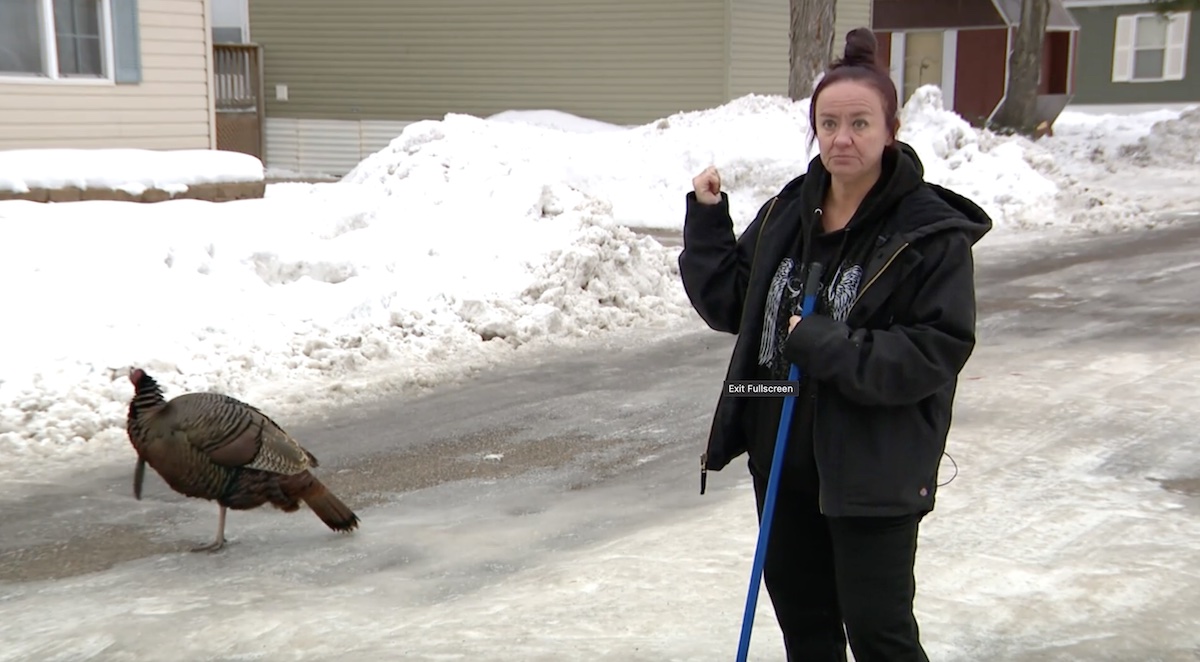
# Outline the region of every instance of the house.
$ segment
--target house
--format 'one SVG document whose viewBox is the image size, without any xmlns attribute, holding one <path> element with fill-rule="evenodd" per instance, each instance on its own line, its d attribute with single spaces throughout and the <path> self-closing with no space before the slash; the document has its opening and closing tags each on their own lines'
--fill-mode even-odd
<svg viewBox="0 0 1200 662">
<path fill-rule="evenodd" d="M 1081 27 L 1078 46 L 1080 55 L 1076 75 L 1076 87 L 1072 108 L 1135 111 L 1200 104 L 1200 31 L 1198 11 L 1182 12 L 1161 16 L 1146 0 L 1064 0 L 1064 4 Z"/>
<path fill-rule="evenodd" d="M 548 0 L 427 0 L 412 2 L 381 2 L 375 0 L 299 3 L 288 0 L 249 0 L 250 41 L 263 47 L 266 96 L 266 161 L 268 168 L 341 174 L 384 146 L 412 122 L 458 112 L 485 117 L 510 109 L 554 109 L 622 125 L 645 123 L 681 111 L 713 107 L 749 93 L 787 94 L 789 4 L 784 0 L 610 0 L 603 2 Z M 838 0 L 838 36 L 870 22 L 870 0 Z M 844 40 L 834 39 L 838 52 Z"/>
<path fill-rule="evenodd" d="M 975 125 L 985 125 L 999 107 L 1007 88 L 1009 56 L 1020 20 L 1021 0 L 873 0 L 872 27 L 879 33 L 881 60 L 891 71 L 902 98 L 905 102 L 918 87 L 929 84 L 940 86 L 947 107 Z M 1042 74 L 1039 91 L 1039 119 L 1053 122 L 1075 93 L 1076 48 L 1080 27 L 1060 0 L 1051 0 L 1044 45 Z"/>
<path fill-rule="evenodd" d="M 211 0 L 212 18 L 211 29 L 214 43 L 249 43 L 249 12 L 247 0 Z"/>
<path fill-rule="evenodd" d="M 212 78 L 212 44 L 210 36 L 208 0 L 25 0 L 17 2 L 0 2 L 0 149 L 65 147 L 86 148 L 210 149 L 217 145 Z"/>
</svg>

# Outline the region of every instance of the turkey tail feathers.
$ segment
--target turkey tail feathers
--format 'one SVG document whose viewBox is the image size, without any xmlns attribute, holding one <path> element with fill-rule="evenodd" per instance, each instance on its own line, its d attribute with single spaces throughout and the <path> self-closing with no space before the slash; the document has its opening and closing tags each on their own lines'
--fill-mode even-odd
<svg viewBox="0 0 1200 662">
<path fill-rule="evenodd" d="M 314 477 L 310 488 L 301 495 L 302 499 L 319 518 L 331 529 L 337 531 L 351 531 L 357 528 L 360 521 L 356 514 L 318 480 Z"/>
</svg>

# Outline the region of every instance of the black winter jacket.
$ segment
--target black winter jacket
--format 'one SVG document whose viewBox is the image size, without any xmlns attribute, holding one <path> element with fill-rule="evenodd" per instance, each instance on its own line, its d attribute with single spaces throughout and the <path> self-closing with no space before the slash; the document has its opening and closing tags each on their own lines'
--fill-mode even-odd
<svg viewBox="0 0 1200 662">
<path fill-rule="evenodd" d="M 976 313 L 972 246 L 992 228 L 992 221 L 979 206 L 952 191 L 924 181 L 922 163 L 910 146 L 901 143 L 885 157 L 883 174 L 847 227 L 850 239 L 866 251 L 860 287 L 844 323 L 820 314 L 804 318 L 783 344 L 784 354 L 816 388 L 811 436 L 819 481 L 819 508 L 827 516 L 882 516 L 930 512 L 934 505 L 939 465 L 949 430 L 958 375 L 974 349 Z M 754 379 L 766 297 L 773 271 L 788 251 L 819 231 L 819 210 L 828 186 L 828 175 L 817 156 L 806 173 L 793 180 L 764 205 L 740 237 L 735 238 L 726 194 L 718 205 L 703 205 L 689 192 L 680 265 L 683 284 L 693 307 L 712 329 L 738 335 L 726 375 L 727 380 Z M 747 398 L 722 396 L 718 401 L 701 469 L 718 471 L 748 449 Z M 771 466 L 769 454 L 759 465 Z"/>
</svg>

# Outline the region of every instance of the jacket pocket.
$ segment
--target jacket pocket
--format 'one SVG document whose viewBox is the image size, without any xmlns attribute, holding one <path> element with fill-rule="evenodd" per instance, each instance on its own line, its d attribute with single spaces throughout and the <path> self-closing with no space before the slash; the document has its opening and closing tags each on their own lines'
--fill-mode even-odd
<svg viewBox="0 0 1200 662">
<path fill-rule="evenodd" d="M 856 512 L 916 512 L 924 509 L 931 503 L 936 487 L 936 473 L 944 447 L 945 427 L 936 422 L 948 418 L 938 413 L 940 396 L 934 396 L 916 405 L 888 407 L 864 407 L 835 396 L 826 400 L 828 405 L 821 415 L 830 443 L 840 447 L 837 452 L 842 490 L 839 498 L 848 514 Z"/>
</svg>

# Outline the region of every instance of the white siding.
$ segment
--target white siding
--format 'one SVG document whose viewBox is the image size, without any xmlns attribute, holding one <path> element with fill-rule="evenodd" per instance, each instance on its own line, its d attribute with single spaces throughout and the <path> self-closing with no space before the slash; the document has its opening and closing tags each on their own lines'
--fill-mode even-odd
<svg viewBox="0 0 1200 662">
<path fill-rule="evenodd" d="M 272 170 L 282 170 L 312 175 L 343 175 L 368 156 L 386 147 L 411 122 L 399 121 L 368 121 L 267 118 L 265 125 L 267 152 L 265 162 L 266 167 Z"/>
<path fill-rule="evenodd" d="M 94 84 L 76 85 L 46 82 L 26 83 L 0 82 L 0 149 L 23 148 L 139 148 L 166 149 L 215 148 L 215 133 L 209 84 L 211 52 L 207 0 L 140 0 L 140 23 L 143 81 L 135 85 Z"/>
<path fill-rule="evenodd" d="M 788 90 L 789 62 L 789 2 L 782 0 L 730 0 L 732 7 L 730 29 L 730 41 L 729 92 L 732 99 L 752 93 L 779 95 L 786 95 Z"/>
</svg>

